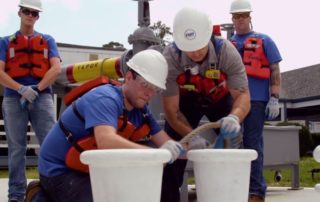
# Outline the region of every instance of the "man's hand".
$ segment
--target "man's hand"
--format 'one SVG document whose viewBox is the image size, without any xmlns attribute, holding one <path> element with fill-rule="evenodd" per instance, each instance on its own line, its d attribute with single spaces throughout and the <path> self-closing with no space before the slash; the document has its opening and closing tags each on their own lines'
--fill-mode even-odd
<svg viewBox="0 0 320 202">
<path fill-rule="evenodd" d="M 267 119 L 269 120 L 273 120 L 274 119 L 278 116 L 280 111 L 279 110 L 280 107 L 279 106 L 278 98 L 277 98 L 273 96 L 271 96 L 269 101 L 266 107 L 266 111 L 265 111 Z"/>
<path fill-rule="evenodd" d="M 25 99 L 29 102 L 32 103 L 38 96 L 39 95 L 37 91 L 35 91 L 32 87 L 28 86 L 23 86 L 23 85 L 18 89 L 18 93 Z"/>
<path fill-rule="evenodd" d="M 217 137 L 215 142 L 213 146 L 213 148 L 217 149 L 221 149 L 226 148 L 236 149 L 240 148 L 243 141 L 243 135 L 240 133 L 242 132 L 234 133 L 225 134 L 222 132 L 221 131 L 218 137 Z"/>
<path fill-rule="evenodd" d="M 174 162 L 178 157 L 185 154 L 186 152 L 183 148 L 183 146 L 178 142 L 171 140 L 169 140 L 163 144 L 160 148 L 163 149 L 168 149 L 172 156 L 170 161 L 169 164 Z"/>
<path fill-rule="evenodd" d="M 221 129 L 220 127 L 221 133 L 222 133 L 226 136 L 224 137 L 231 136 L 234 134 L 237 134 L 240 130 L 241 127 L 239 123 L 239 119 L 236 115 L 230 114 L 229 115 L 223 118 L 218 121 L 221 125 Z"/>
<path fill-rule="evenodd" d="M 210 142 L 204 138 L 200 136 L 196 136 L 192 138 L 191 139 L 188 144 L 188 150 L 199 149 L 203 149 L 207 148 L 210 144 Z"/>
</svg>

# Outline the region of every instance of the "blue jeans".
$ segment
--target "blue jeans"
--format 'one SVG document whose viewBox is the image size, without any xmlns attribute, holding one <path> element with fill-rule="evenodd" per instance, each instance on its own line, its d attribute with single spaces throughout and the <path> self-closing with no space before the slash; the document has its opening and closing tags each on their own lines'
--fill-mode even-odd
<svg viewBox="0 0 320 202">
<path fill-rule="evenodd" d="M 40 176 L 40 182 L 42 187 L 51 201 L 56 202 L 69 202 L 73 201 L 78 202 L 92 202 L 93 200 L 90 178 L 89 174 L 69 170 L 71 171 L 58 176 L 50 177 Z"/>
<path fill-rule="evenodd" d="M 265 120 L 265 116 L 266 102 L 251 101 L 251 109 L 244 122 L 243 145 L 245 149 L 253 149 L 257 151 L 258 155 L 257 159 L 251 163 L 251 170 L 250 181 L 249 194 L 258 196 L 265 197 L 266 191 L 267 186 L 263 174 L 263 162 L 264 156 L 263 151 L 264 147 L 263 138 L 263 128 Z"/>
<path fill-rule="evenodd" d="M 41 145 L 45 137 L 55 122 L 55 115 L 52 95 L 47 93 L 41 93 L 34 103 L 33 103 L 24 108 L 20 106 L 20 96 L 4 97 L 2 105 L 2 109 L 4 120 L 7 141 L 8 143 L 8 156 L 9 178 L 8 186 L 9 184 L 8 196 L 9 200 L 14 199 L 22 202 L 24 199 L 26 189 L 25 160 L 27 145 L 27 138 L 28 122 L 30 121 L 39 143 Z"/>
</svg>

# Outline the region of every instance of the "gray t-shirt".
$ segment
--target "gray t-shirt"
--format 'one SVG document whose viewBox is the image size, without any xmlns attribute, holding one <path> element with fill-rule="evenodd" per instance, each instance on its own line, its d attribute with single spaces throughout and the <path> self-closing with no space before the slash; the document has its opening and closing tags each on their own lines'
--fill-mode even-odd
<svg viewBox="0 0 320 202">
<path fill-rule="evenodd" d="M 177 76 L 184 72 L 184 67 L 193 67 L 198 66 L 200 75 L 204 76 L 206 70 L 214 64 L 219 64 L 217 68 L 226 74 L 227 78 L 227 84 L 229 89 L 240 88 L 248 88 L 248 82 L 246 73 L 245 68 L 243 64 L 242 59 L 235 47 L 226 39 L 218 38 L 224 40 L 218 57 L 211 40 L 209 43 L 209 50 L 208 55 L 204 61 L 200 64 L 191 60 L 184 52 L 178 51 L 174 44 L 171 44 L 163 49 L 163 54 L 167 61 L 169 70 L 166 85 L 166 89 L 163 93 L 164 96 L 173 96 L 179 94 L 179 87 L 176 81 Z"/>
</svg>

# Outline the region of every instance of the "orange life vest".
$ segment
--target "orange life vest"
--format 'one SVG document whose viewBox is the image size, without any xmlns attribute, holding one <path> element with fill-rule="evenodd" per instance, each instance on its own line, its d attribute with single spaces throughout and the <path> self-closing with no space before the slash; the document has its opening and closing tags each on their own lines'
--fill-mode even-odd
<svg viewBox="0 0 320 202">
<path fill-rule="evenodd" d="M 87 165 L 83 164 L 80 160 L 80 155 L 83 151 L 88 150 L 92 150 L 97 149 L 97 146 L 94 135 L 91 134 L 73 143 L 72 144 L 71 142 L 72 146 L 68 151 L 65 158 L 65 162 L 68 168 L 82 172 L 87 173 L 89 172 L 89 169 Z M 150 135 L 150 128 L 148 124 L 144 124 L 138 128 L 137 128 L 131 123 L 125 120 L 125 119 L 122 115 L 118 120 L 118 125 L 119 127 L 117 133 L 123 137 L 130 140 L 135 142 L 147 139 Z"/>
<path fill-rule="evenodd" d="M 184 95 L 188 93 L 195 93 L 201 96 L 208 98 L 210 98 L 210 102 L 213 104 L 217 102 L 223 98 L 223 97 L 229 93 L 226 82 L 226 78 L 227 78 L 225 74 L 219 70 L 214 70 L 219 72 L 219 75 L 216 75 L 216 78 L 214 78 L 203 76 L 199 75 L 201 74 L 191 75 L 190 71 L 187 70 L 186 72 L 182 73 L 177 77 L 176 82 L 178 83 L 180 90 L 180 95 Z M 209 100 L 207 99 L 202 99 L 205 100 Z"/>
<path fill-rule="evenodd" d="M 227 76 L 221 71 L 214 67 L 219 67 L 220 54 L 223 43 L 223 39 L 214 37 L 219 35 L 220 26 L 213 26 L 213 34 L 210 40 L 213 44 L 218 60 L 217 64 L 213 64 L 214 68 L 208 69 L 205 76 L 198 74 L 192 74 L 190 69 L 187 69 L 176 78 L 176 81 L 179 86 L 180 95 L 191 94 L 189 93 L 194 93 L 200 96 L 199 103 L 201 106 L 205 106 L 216 103 L 216 102 L 220 101 L 223 97 L 229 93 L 226 83 Z M 177 53 L 181 56 L 181 51 L 177 48 L 175 44 L 173 45 L 176 49 Z M 201 101 L 205 101 L 205 103 L 200 103 Z M 206 74 L 209 72 L 209 75 Z"/>
<path fill-rule="evenodd" d="M 243 62 L 246 68 L 246 71 L 248 75 L 254 77 L 262 79 L 269 79 L 270 77 L 270 65 L 267 58 L 266 57 L 263 48 L 263 39 L 256 37 L 249 37 L 244 41 L 244 47 L 243 45 L 244 50 L 243 53 Z"/>
<path fill-rule="evenodd" d="M 17 77 L 21 77 L 30 75 L 36 77 L 42 78 L 49 69 L 50 67 L 48 55 L 48 42 L 44 39 L 42 35 L 37 35 L 30 38 L 21 34 L 19 34 L 14 36 L 10 37 L 7 52 L 7 60 L 5 70 L 9 76 L 13 78 Z"/>
<path fill-rule="evenodd" d="M 219 79 L 204 78 L 203 81 L 203 90 L 205 95 L 210 97 L 213 104 L 217 102 L 227 95 L 229 92 L 227 85 L 226 78 L 228 77 L 222 72 L 221 71 L 219 78 Z"/>
<path fill-rule="evenodd" d="M 68 151 L 65 158 L 65 162 L 68 167 L 75 170 L 87 173 L 89 171 L 88 166 L 81 163 L 80 158 L 80 153 L 87 150 L 97 149 L 95 138 L 93 134 L 88 135 L 82 139 L 76 140 L 73 139 L 73 135 L 65 128 L 63 123 L 59 119 L 59 124 L 65 135 L 68 140 L 72 146 Z M 137 128 L 131 123 L 127 119 L 127 115 L 125 110 L 124 114 L 118 118 L 118 126 L 117 133 L 121 136 L 129 140 L 136 142 L 150 139 L 150 133 L 149 118 L 146 112 L 142 112 L 144 116 L 144 124 Z M 84 119 L 77 110 L 76 105 L 73 101 L 91 89 L 100 85 L 110 83 L 114 85 L 120 85 L 119 83 L 109 80 L 108 77 L 102 76 L 87 82 L 69 92 L 65 97 L 69 98 L 64 100 L 67 105 L 72 103 L 73 110 L 76 115 L 79 119 L 84 121 Z"/>
</svg>

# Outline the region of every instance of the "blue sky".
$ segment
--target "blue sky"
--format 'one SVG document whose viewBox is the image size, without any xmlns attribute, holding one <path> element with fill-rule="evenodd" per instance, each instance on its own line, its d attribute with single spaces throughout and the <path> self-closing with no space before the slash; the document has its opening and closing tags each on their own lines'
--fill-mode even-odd
<svg viewBox="0 0 320 202">
<path fill-rule="evenodd" d="M 116 41 L 122 43 L 128 49 L 132 48 L 127 41 L 129 35 L 133 33 L 138 27 L 138 17 L 137 13 L 138 9 L 138 2 L 131 0 L 42 0 L 44 9 L 36 26 L 36 30 L 45 33 L 51 34 L 58 42 L 82 45 L 96 46 L 100 46 L 111 41 Z M 320 63 L 320 55 L 318 52 L 320 45 L 320 28 L 319 24 L 320 14 L 319 10 L 320 6 L 318 0 L 291 1 L 271 0 L 252 0 L 253 13 L 252 14 L 254 30 L 268 34 L 276 42 L 284 60 L 279 64 L 282 72 Z M 213 24 L 230 23 L 231 21 L 229 11 L 230 4 L 232 0 L 154 0 L 149 2 L 150 8 L 151 24 L 159 20 L 163 22 L 168 26 L 172 27 L 172 23 L 175 13 L 180 9 L 186 6 L 197 8 L 206 12 L 212 16 Z M 10 35 L 19 29 L 20 22 L 17 13 L 19 0 L 0 0 L 0 36 Z"/>
</svg>

